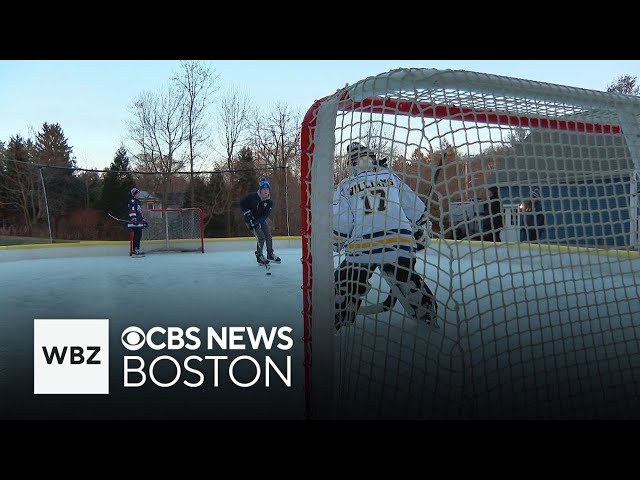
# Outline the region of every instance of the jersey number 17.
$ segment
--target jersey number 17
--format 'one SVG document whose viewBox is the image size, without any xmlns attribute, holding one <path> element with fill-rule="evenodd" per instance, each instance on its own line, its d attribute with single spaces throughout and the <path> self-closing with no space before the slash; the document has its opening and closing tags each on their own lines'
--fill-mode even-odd
<svg viewBox="0 0 640 480">
<path fill-rule="evenodd" d="M 363 196 L 364 202 L 364 214 L 371 214 L 375 212 L 384 212 L 386 209 L 386 191 L 383 189 L 372 189 L 365 192 Z"/>
</svg>

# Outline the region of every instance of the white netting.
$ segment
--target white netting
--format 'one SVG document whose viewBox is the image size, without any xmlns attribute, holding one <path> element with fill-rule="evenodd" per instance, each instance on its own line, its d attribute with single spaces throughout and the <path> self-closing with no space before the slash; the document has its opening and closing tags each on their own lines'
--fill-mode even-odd
<svg viewBox="0 0 640 480">
<path fill-rule="evenodd" d="M 143 229 L 143 235 L 140 249 L 145 252 L 176 251 L 186 252 L 191 251 L 204 252 L 203 211 L 198 208 L 187 208 L 183 209 L 166 209 L 146 210 L 142 213 L 149 226 Z"/>
<path fill-rule="evenodd" d="M 309 344 L 309 381 L 320 400 L 310 404 L 312 414 L 345 417 L 612 417 L 633 415 L 640 389 L 640 259 L 638 255 L 639 98 L 474 73 L 412 69 L 394 71 L 364 80 L 318 103 L 308 112 L 302 130 L 303 162 L 303 240 L 306 338 Z M 365 240 L 372 251 L 382 245 L 376 232 L 397 225 L 398 219 L 389 216 L 374 228 L 364 211 L 331 212 L 331 197 L 336 186 L 347 176 L 347 146 L 358 141 L 374 151 L 427 205 L 434 232 L 431 245 L 417 253 L 415 268 L 435 295 L 439 308 L 436 328 L 413 318 L 406 303 L 396 302 L 391 311 L 381 311 L 391 288 L 378 267 L 362 290 L 367 290 L 355 320 L 335 332 L 333 309 L 326 306 L 328 293 L 334 299 L 334 275 L 316 260 L 330 255 L 335 215 L 354 218 L 354 230 L 372 233 Z M 371 177 L 369 183 L 351 190 L 357 195 L 374 195 L 380 188 Z M 497 187 L 498 210 L 491 210 L 488 187 Z M 348 258 L 349 248 L 333 255 L 333 269 Z M 346 309 L 339 294 L 337 314 Z M 329 171 L 314 163 L 331 162 Z"/>
</svg>

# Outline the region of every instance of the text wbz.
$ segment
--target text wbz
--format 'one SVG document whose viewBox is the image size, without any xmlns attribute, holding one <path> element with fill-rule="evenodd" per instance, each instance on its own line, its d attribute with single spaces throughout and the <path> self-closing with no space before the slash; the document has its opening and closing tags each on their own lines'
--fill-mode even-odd
<svg viewBox="0 0 640 480">
<path fill-rule="evenodd" d="M 67 359 L 68 363 L 73 365 L 78 364 L 98 365 L 102 362 L 96 358 L 102 348 L 98 346 L 88 346 L 84 347 L 80 346 L 65 346 L 61 348 L 54 346 L 49 349 L 45 346 L 41 346 L 43 351 L 46 363 L 50 365 L 55 362 L 60 365 L 65 363 L 65 359 Z"/>
</svg>

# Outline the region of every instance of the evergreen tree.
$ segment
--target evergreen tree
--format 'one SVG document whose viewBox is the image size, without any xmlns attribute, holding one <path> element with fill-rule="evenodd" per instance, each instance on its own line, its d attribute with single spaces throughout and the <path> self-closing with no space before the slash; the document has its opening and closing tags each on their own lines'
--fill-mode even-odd
<svg viewBox="0 0 640 480">
<path fill-rule="evenodd" d="M 209 190 L 211 197 L 210 215 L 206 218 L 205 231 L 205 236 L 210 237 L 225 237 L 225 226 L 227 225 L 226 210 L 226 205 L 230 206 L 232 218 L 229 219 L 229 224 L 233 227 L 235 217 L 233 207 L 234 203 L 237 203 L 237 199 L 229 193 L 229 185 L 222 173 L 214 173 L 210 175 L 209 184 Z"/>
<path fill-rule="evenodd" d="M 130 189 L 134 187 L 135 185 L 130 168 L 130 162 L 125 148 L 122 145 L 117 151 L 113 160 L 104 178 L 104 183 L 100 203 L 101 210 L 106 213 L 110 213 L 123 219 L 127 213 L 127 201 Z"/>
<path fill-rule="evenodd" d="M 239 201 L 241 197 L 252 191 L 258 191 L 258 177 L 255 168 L 255 161 L 252 150 L 248 147 L 244 147 L 239 151 L 237 160 L 234 162 L 236 173 L 234 178 L 232 195 L 230 196 L 227 210 L 229 217 L 227 221 L 229 232 L 235 232 L 235 234 L 246 234 L 246 229 L 243 222 L 236 221 L 240 213 L 239 206 Z"/>
<path fill-rule="evenodd" d="M 255 170 L 255 162 L 251 148 L 245 147 L 240 150 L 235 165 L 235 170 L 237 171 L 235 185 L 235 193 L 240 195 L 245 194 L 251 191 L 257 191 L 258 187 L 258 177 Z"/>
<path fill-rule="evenodd" d="M 63 132 L 59 124 L 49 124 L 45 122 L 42 127 L 42 130 L 36 135 L 36 157 L 37 163 L 54 166 L 76 168 L 76 163 L 75 158 L 72 154 L 74 148 L 68 145 L 68 141 Z M 73 170 L 59 170 L 68 176 L 73 176 Z"/>
<path fill-rule="evenodd" d="M 76 209 L 83 207 L 84 185 L 74 174 L 76 164 L 72 147 L 68 145 L 68 141 L 59 124 L 49 124 L 45 122 L 36 137 L 35 150 L 35 157 L 36 163 L 59 168 L 44 168 L 42 172 L 45 182 L 50 217 L 52 222 L 52 226 L 56 236 L 60 220 L 69 215 Z"/>
</svg>

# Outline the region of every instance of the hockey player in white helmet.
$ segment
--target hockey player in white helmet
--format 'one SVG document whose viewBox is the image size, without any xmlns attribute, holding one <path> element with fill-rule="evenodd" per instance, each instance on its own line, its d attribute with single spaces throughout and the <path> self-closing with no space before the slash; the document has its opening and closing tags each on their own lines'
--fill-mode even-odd
<svg viewBox="0 0 640 480">
<path fill-rule="evenodd" d="M 345 324 L 353 322 L 364 297 L 368 290 L 368 281 L 378 267 L 402 294 L 401 302 L 408 314 L 429 324 L 436 320 L 437 306 L 432 292 L 414 268 L 417 245 L 414 233 L 423 229 L 428 220 L 425 205 L 418 195 L 395 174 L 386 168 L 385 160 L 378 162 L 376 154 L 366 146 L 359 143 L 352 143 L 347 148 L 349 177 L 340 182 L 334 193 L 333 204 L 333 237 L 335 250 L 344 250 L 345 258 L 335 272 L 336 318 L 336 330 Z"/>
</svg>

